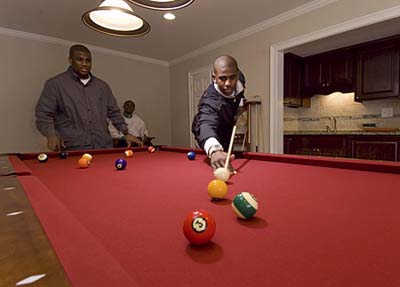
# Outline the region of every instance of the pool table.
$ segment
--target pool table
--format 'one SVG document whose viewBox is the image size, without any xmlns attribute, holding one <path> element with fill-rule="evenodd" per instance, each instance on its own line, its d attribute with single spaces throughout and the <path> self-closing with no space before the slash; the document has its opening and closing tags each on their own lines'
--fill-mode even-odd
<svg viewBox="0 0 400 287">
<path fill-rule="evenodd" d="M 119 171 L 114 168 L 114 160 L 124 156 L 123 149 L 89 151 L 95 158 L 88 169 L 79 169 L 77 163 L 83 151 L 70 152 L 67 159 L 59 159 L 56 153 L 50 153 L 47 163 L 39 163 L 35 154 L 3 155 L 0 159 L 0 204 L 2 215 L 0 222 L 0 286 L 13 286 L 28 276 L 42 274 L 43 277 L 29 286 L 191 286 L 270 287 L 372 286 L 387 287 L 400 286 L 400 173 L 400 163 L 257 153 L 238 153 L 233 165 L 239 172 L 228 181 L 228 194 L 224 200 L 216 201 L 209 199 L 206 186 L 214 178 L 204 153 L 198 150 L 196 160 L 188 160 L 186 156 L 188 149 L 164 146 L 159 146 L 153 154 L 142 148 L 133 148 L 133 158 L 127 158 L 127 169 Z M 186 214 L 199 209 L 207 210 L 216 220 L 216 232 L 211 242 L 201 246 L 192 246 L 183 235 L 182 227 Z M 250 192 L 258 199 L 259 209 L 255 216 L 248 220 L 237 219 L 230 206 L 235 195 L 244 191 Z"/>
</svg>

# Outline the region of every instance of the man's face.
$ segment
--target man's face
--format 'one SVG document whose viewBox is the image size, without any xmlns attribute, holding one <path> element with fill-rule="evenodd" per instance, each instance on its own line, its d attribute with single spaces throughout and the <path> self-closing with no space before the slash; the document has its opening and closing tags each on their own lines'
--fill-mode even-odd
<svg viewBox="0 0 400 287">
<path fill-rule="evenodd" d="M 88 52 L 78 51 L 74 51 L 72 57 L 69 57 L 69 62 L 71 65 L 74 71 L 78 74 L 80 78 L 85 79 L 89 77 L 89 75 L 91 68 L 91 56 Z"/>
<path fill-rule="evenodd" d="M 215 74 L 213 75 L 213 79 L 218 86 L 221 91 L 224 95 L 229 96 L 236 90 L 236 87 L 238 79 L 238 71 L 236 68 L 228 66 L 219 67 L 215 69 Z"/>
<path fill-rule="evenodd" d="M 124 104 L 124 112 L 128 114 L 132 114 L 134 112 L 135 108 L 135 104 L 131 102 L 128 102 Z"/>
</svg>

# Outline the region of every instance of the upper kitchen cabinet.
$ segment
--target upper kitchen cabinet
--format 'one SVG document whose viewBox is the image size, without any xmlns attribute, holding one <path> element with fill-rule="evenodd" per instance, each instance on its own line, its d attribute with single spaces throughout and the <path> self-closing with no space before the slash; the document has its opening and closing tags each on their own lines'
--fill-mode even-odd
<svg viewBox="0 0 400 287">
<path fill-rule="evenodd" d="M 286 106 L 295 107 L 309 106 L 310 101 L 303 97 L 303 59 L 296 55 L 290 53 L 284 54 L 284 103 Z"/>
<path fill-rule="evenodd" d="M 304 85 L 306 93 L 311 95 L 314 94 L 329 94 L 336 91 L 345 92 L 355 91 L 355 55 L 353 50 L 344 50 L 342 51 L 338 51 L 316 55 L 305 58 L 304 69 Z"/>
<path fill-rule="evenodd" d="M 399 38 L 373 42 L 373 43 L 360 47 L 357 52 L 357 81 L 355 97 L 355 101 L 360 101 L 387 98 L 392 98 L 399 97 L 399 82 L 400 78 L 399 71 L 399 67 L 400 63 L 399 56 L 400 45 Z"/>
</svg>

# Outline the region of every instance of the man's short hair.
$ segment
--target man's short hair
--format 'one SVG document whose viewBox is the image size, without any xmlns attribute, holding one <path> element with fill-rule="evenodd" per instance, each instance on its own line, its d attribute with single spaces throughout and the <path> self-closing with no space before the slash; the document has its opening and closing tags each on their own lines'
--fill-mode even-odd
<svg viewBox="0 0 400 287">
<path fill-rule="evenodd" d="M 124 102 L 123 106 L 124 106 L 129 103 L 132 103 L 134 106 L 135 104 L 132 100 L 128 100 Z"/>
<path fill-rule="evenodd" d="M 75 52 L 79 51 L 80 52 L 85 52 L 91 55 L 91 53 L 89 49 L 85 46 L 83 45 L 77 44 L 72 46 L 71 45 L 69 52 L 69 56 L 72 57 L 74 53 Z"/>
</svg>

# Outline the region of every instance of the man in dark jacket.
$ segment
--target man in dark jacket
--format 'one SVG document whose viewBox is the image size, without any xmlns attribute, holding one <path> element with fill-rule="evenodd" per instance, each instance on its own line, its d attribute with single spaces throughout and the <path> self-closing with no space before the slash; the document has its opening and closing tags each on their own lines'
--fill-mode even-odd
<svg viewBox="0 0 400 287">
<path fill-rule="evenodd" d="M 213 81 L 201 97 L 198 108 L 198 112 L 194 118 L 192 125 L 192 131 L 200 147 L 204 149 L 210 159 L 210 164 L 214 169 L 224 166 L 229 145 L 233 127 L 236 121 L 239 106 L 243 106 L 245 82 L 243 74 L 239 70 L 237 62 L 232 56 L 221 56 L 214 62 L 212 79 Z"/>
<path fill-rule="evenodd" d="M 75 45 L 70 48 L 69 60 L 70 66 L 67 71 L 60 74 L 46 81 L 43 91 L 36 107 L 36 125 L 38 129 L 47 139 L 48 148 L 52 151 L 79 149 L 112 148 L 112 139 L 108 129 L 108 118 L 125 136 L 128 144 L 135 143 L 142 145 L 141 141 L 134 136 L 130 135 L 126 124 L 121 114 L 120 110 L 109 86 L 103 81 L 90 73 L 92 60 L 90 51 L 85 46 L 79 45 Z"/>
</svg>

